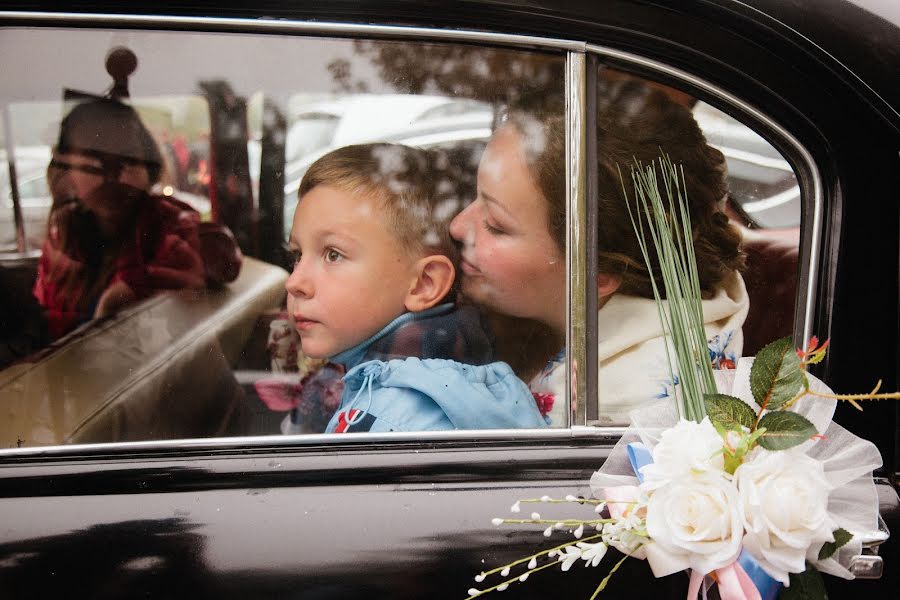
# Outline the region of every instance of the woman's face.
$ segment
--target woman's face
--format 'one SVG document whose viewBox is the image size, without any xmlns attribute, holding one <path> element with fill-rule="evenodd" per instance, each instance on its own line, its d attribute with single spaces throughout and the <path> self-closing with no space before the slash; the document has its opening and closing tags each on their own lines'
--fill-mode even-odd
<svg viewBox="0 0 900 600">
<path fill-rule="evenodd" d="M 508 123 L 497 130 L 487 146 L 478 169 L 476 199 L 451 222 L 450 231 L 453 238 L 462 243 L 462 282 L 464 293 L 474 301 L 509 315 L 534 319 L 549 325 L 558 334 L 565 332 L 566 296 L 566 268 L 564 255 L 550 235 L 548 219 L 548 204 L 529 171 L 520 133 Z"/>
</svg>

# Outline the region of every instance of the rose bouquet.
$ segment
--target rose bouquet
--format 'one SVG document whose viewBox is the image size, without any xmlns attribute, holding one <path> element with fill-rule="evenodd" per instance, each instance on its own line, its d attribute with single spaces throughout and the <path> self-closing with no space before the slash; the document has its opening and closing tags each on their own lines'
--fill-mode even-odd
<svg viewBox="0 0 900 600">
<path fill-rule="evenodd" d="M 835 394 L 806 369 L 824 358 L 828 345 L 813 338 L 805 348 L 795 349 L 787 337 L 768 345 L 753 359 L 740 359 L 733 371 L 712 371 L 708 358 L 686 205 L 681 194 L 683 174 L 663 156 L 660 165 L 669 202 L 666 207 L 659 195 L 654 166 L 632 168 L 638 206 L 649 224 L 649 235 L 633 214 L 633 222 L 649 269 L 649 239 L 655 244 L 667 301 L 654 289 L 662 323 L 671 344 L 670 368 L 678 385 L 675 402 L 661 401 L 631 411 L 631 425 L 590 483 L 593 497 L 539 498 L 516 501 L 510 511 L 520 513 L 524 504 L 564 505 L 593 508 L 589 517 L 546 518 L 533 511 L 529 518 L 494 518 L 494 525 L 539 524 L 547 537 L 563 531 L 567 541 L 477 575 L 469 599 L 527 581 L 531 574 L 558 565 L 566 572 L 578 561 L 596 568 L 611 546 L 624 555 L 599 582 L 591 598 L 599 594 L 622 563 L 629 557 L 646 560 L 655 578 L 686 570 L 690 571 L 689 599 L 715 585 L 724 600 L 826 597 L 820 571 L 850 579 L 849 561 L 861 551 L 862 541 L 884 540 L 888 534 L 879 528 L 878 502 L 871 471 L 882 465 L 879 450 L 831 421 L 837 402 L 871 399 L 900 398 L 898 393 L 845 395 Z"/>
</svg>

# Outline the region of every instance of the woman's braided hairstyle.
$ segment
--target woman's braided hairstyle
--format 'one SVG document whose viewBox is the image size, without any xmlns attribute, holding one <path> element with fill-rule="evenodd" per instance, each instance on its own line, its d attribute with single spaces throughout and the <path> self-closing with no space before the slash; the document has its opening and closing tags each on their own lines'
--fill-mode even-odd
<svg viewBox="0 0 900 600">
<path fill-rule="evenodd" d="M 618 293 L 653 298 L 652 284 L 629 216 L 625 194 L 634 207 L 634 187 L 630 177 L 631 168 L 637 161 L 646 166 L 656 161 L 657 179 L 662 182 L 658 159 L 663 153 L 683 169 L 701 290 L 704 297 L 711 297 L 730 275 L 744 266 L 740 234 L 721 209 L 727 194 L 726 166 L 723 154 L 708 144 L 689 109 L 659 90 L 635 79 L 618 79 L 611 81 L 601 81 L 598 105 L 598 249 L 599 271 L 620 279 Z M 558 115 L 545 117 L 512 111 L 507 120 L 522 136 L 532 175 L 548 202 L 548 223 L 551 233 L 561 250 L 565 250 L 565 201 L 564 120 Z M 664 291 L 655 252 L 649 252 L 659 290 Z M 543 144 L 529 143 L 535 132 L 539 134 Z"/>
</svg>

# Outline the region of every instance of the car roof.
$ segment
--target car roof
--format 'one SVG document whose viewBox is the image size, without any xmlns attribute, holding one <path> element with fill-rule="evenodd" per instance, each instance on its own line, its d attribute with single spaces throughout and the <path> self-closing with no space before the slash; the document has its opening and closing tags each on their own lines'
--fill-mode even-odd
<svg viewBox="0 0 900 600">
<path fill-rule="evenodd" d="M 883 108 L 888 108 L 894 119 L 900 118 L 900 86 L 897 81 L 900 70 L 900 3 L 896 0 L 820 0 L 816 3 L 788 2 L 781 0 L 730 0 L 732 4 L 745 5 L 775 21 L 815 48 L 823 59 L 828 58 L 848 76 L 869 88 L 883 103 Z"/>
</svg>

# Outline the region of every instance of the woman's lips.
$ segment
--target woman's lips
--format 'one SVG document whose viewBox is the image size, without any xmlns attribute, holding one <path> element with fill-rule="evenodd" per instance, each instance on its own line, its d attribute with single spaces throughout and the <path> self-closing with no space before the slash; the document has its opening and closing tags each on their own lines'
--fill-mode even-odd
<svg viewBox="0 0 900 600">
<path fill-rule="evenodd" d="M 464 258 L 460 262 L 461 269 L 465 275 L 471 276 L 475 276 L 480 275 L 480 270 L 474 266 Z"/>
</svg>

